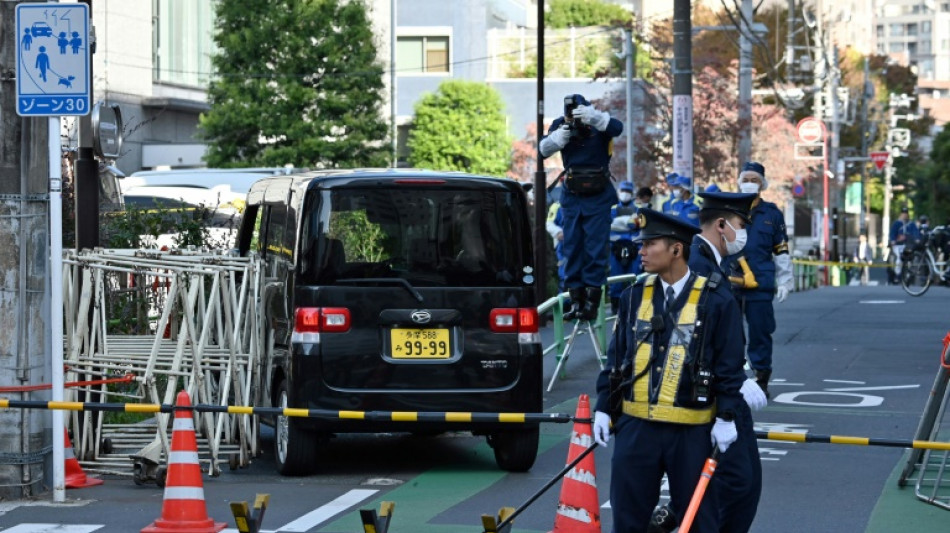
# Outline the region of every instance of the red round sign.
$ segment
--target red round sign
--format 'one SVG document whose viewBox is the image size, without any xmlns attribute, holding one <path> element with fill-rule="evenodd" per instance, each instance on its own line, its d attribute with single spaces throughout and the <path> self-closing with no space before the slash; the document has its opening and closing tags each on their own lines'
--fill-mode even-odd
<svg viewBox="0 0 950 533">
<path fill-rule="evenodd" d="M 797 126 L 797 132 L 800 142 L 813 144 L 821 141 L 823 137 L 823 125 L 821 121 L 813 117 L 806 117 L 799 122 Z"/>
</svg>

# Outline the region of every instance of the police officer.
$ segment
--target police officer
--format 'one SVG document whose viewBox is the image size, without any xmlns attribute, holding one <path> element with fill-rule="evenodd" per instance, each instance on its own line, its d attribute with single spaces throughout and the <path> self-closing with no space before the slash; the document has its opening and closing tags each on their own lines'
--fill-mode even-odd
<svg viewBox="0 0 950 533">
<path fill-rule="evenodd" d="M 661 211 L 667 215 L 671 209 L 674 203 L 679 200 L 678 196 L 673 193 L 675 183 L 679 180 L 679 176 L 676 172 L 672 172 L 666 175 L 664 182 L 669 193 L 670 193 L 667 199 L 661 204 Z"/>
<path fill-rule="evenodd" d="M 679 176 L 673 183 L 673 195 L 676 199 L 667 214 L 678 217 L 687 222 L 695 226 L 699 226 L 699 208 L 692 199 L 691 186 L 693 181 L 689 178 L 684 176 Z"/>
<path fill-rule="evenodd" d="M 635 214 L 638 208 L 634 201 L 634 187 L 632 182 L 621 181 L 618 194 L 619 202 L 611 208 L 610 245 L 610 275 L 614 276 L 635 273 L 636 259 L 638 247 L 633 239 L 638 233 Z M 612 283 L 610 287 L 610 300 L 612 312 L 616 314 L 619 303 L 619 296 L 628 283 Z"/>
<path fill-rule="evenodd" d="M 571 296 L 572 307 L 563 317 L 568 320 L 578 319 L 590 320 L 596 317 L 602 295 L 601 288 L 606 281 L 611 206 L 617 203 L 618 198 L 609 176 L 609 163 L 612 152 L 613 138 L 622 133 L 623 124 L 603 111 L 596 110 L 581 94 L 571 94 L 564 98 L 564 116 L 555 119 L 548 132 L 539 145 L 541 155 L 546 158 L 560 150 L 565 170 L 564 188 L 560 200 L 563 218 L 563 251 L 566 259 L 565 272 L 565 284 Z"/>
<path fill-rule="evenodd" d="M 772 299 L 782 303 L 793 289 L 793 280 L 784 215 L 775 204 L 761 199 L 761 194 L 768 186 L 763 165 L 757 162 L 745 162 L 738 178 L 740 192 L 759 195 L 750 212 L 751 223 L 748 230 L 748 241 L 741 254 L 731 255 L 726 259 L 732 272 L 741 271 L 741 263 L 747 263 L 751 275 L 744 276 L 744 285 L 736 287 L 736 295 L 748 326 L 748 338 L 747 355 L 758 383 L 768 397 L 767 385 L 772 373 L 772 335 L 776 328 Z"/>
<path fill-rule="evenodd" d="M 713 482 L 718 496 L 720 527 L 720 533 L 748 533 L 755 516 L 762 489 L 762 471 L 751 411 L 765 407 L 767 399 L 763 391 L 753 379 L 745 379 L 740 390 L 745 402 L 737 405 L 736 418 L 738 439 L 720 459 Z M 748 235 L 746 228 L 751 222 L 749 215 L 753 202 L 759 197 L 755 194 L 708 192 L 699 194 L 704 204 L 699 214 L 701 233 L 694 238 L 690 253 L 689 264 L 690 270 L 707 277 L 715 274 L 727 276 L 721 267 L 723 257 L 740 253 L 747 243 Z"/>
<path fill-rule="evenodd" d="M 742 337 L 740 309 L 719 276 L 704 277 L 690 271 L 687 264 L 692 238 L 700 229 L 679 219 L 648 209 L 640 210 L 640 253 L 645 271 L 652 274 L 623 292 L 619 310 L 608 352 L 608 365 L 598 378 L 593 432 L 595 441 L 606 447 L 610 437 L 612 415 L 616 442 L 613 456 L 610 495 L 615 533 L 644 533 L 658 499 L 662 474 L 667 474 L 674 513 L 682 517 L 713 445 L 725 454 L 737 437 L 735 417 L 742 400 Z M 710 533 L 718 531 L 717 491 L 709 491 L 698 510 L 693 532 Z"/>
</svg>

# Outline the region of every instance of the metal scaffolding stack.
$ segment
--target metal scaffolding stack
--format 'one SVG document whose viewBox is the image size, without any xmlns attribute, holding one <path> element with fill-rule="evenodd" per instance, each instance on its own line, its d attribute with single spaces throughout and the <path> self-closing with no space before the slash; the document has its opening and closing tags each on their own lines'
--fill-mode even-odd
<svg viewBox="0 0 950 533">
<path fill-rule="evenodd" d="M 257 259 L 198 252 L 160 252 L 148 250 L 98 250 L 71 254 L 64 261 L 65 352 L 66 380 L 88 381 L 131 374 L 134 386 L 103 385 L 68 390 L 66 401 L 172 404 L 178 390 L 184 389 L 201 404 L 255 406 L 260 389 L 262 338 L 258 304 L 263 272 Z M 135 475 L 137 482 L 151 479 L 162 456 L 167 457 L 169 446 L 169 415 L 159 414 L 154 419 L 130 425 L 104 423 L 104 413 L 73 412 L 69 424 L 76 436 L 73 441 L 77 456 L 94 471 Z M 208 472 L 213 475 L 220 473 L 219 463 L 227 460 L 232 468 L 246 465 L 258 452 L 258 426 L 252 417 L 222 413 L 196 414 L 196 427 L 205 444 L 198 450 L 208 462 Z M 154 437 L 142 447 L 143 426 Z"/>
<path fill-rule="evenodd" d="M 927 450 L 915 449 L 910 452 L 908 461 L 898 482 L 901 487 L 905 486 L 916 472 L 915 492 L 918 499 L 945 509 L 950 510 L 950 450 Z M 950 364 L 950 332 L 945 339 L 941 360 L 942 364 L 936 378 L 928 401 L 924 409 L 915 439 L 942 442 L 950 442 Z"/>
</svg>

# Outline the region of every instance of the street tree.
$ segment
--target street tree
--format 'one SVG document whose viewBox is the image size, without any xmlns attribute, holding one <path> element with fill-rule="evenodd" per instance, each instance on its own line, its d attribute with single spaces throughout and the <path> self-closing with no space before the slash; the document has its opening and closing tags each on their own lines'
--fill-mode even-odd
<svg viewBox="0 0 950 533">
<path fill-rule="evenodd" d="M 456 170 L 495 176 L 504 176 L 509 167 L 511 144 L 508 134 L 503 100 L 496 90 L 483 83 L 460 80 L 449 80 L 441 83 L 436 92 L 427 94 L 417 103 L 407 145 L 410 151 L 409 162 L 413 167 L 443 170 Z"/>
<path fill-rule="evenodd" d="M 211 59 L 215 73 L 208 90 L 209 111 L 201 116 L 199 135 L 210 144 L 204 160 L 212 167 L 280 166 L 287 164 L 318 168 L 380 166 L 388 164 L 389 146 L 386 142 L 389 128 L 381 114 L 383 74 L 364 0 L 220 0 L 217 5 L 214 41 L 217 48 Z"/>
<path fill-rule="evenodd" d="M 545 26 L 554 29 L 560 29 L 572 27 L 622 25 L 629 22 L 632 18 L 631 12 L 618 5 L 605 3 L 601 0 L 549 0 L 548 5 L 548 10 L 545 14 Z"/>
</svg>

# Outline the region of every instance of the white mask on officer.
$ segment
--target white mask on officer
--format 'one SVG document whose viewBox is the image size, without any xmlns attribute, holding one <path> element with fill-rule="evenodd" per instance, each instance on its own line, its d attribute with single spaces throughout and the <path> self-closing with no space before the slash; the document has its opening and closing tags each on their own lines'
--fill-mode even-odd
<svg viewBox="0 0 950 533">
<path fill-rule="evenodd" d="M 753 182 L 740 182 L 739 185 L 740 192 L 748 194 L 758 194 L 760 189 L 760 184 Z"/>
<path fill-rule="evenodd" d="M 678 199 L 681 197 L 682 191 L 682 190 L 677 188 L 672 191 L 672 196 L 674 199 Z"/>
<path fill-rule="evenodd" d="M 737 229 L 731 225 L 732 224 L 725 220 L 725 224 L 729 226 L 735 233 L 735 240 L 729 241 L 723 234 L 723 239 L 725 243 L 727 255 L 734 255 L 743 250 L 747 242 L 748 236 L 746 229 Z"/>
<path fill-rule="evenodd" d="M 619 201 L 623 203 L 627 203 L 631 201 L 633 197 L 632 193 L 628 192 L 624 191 L 626 192 L 620 192 L 618 196 L 619 197 Z"/>
</svg>

